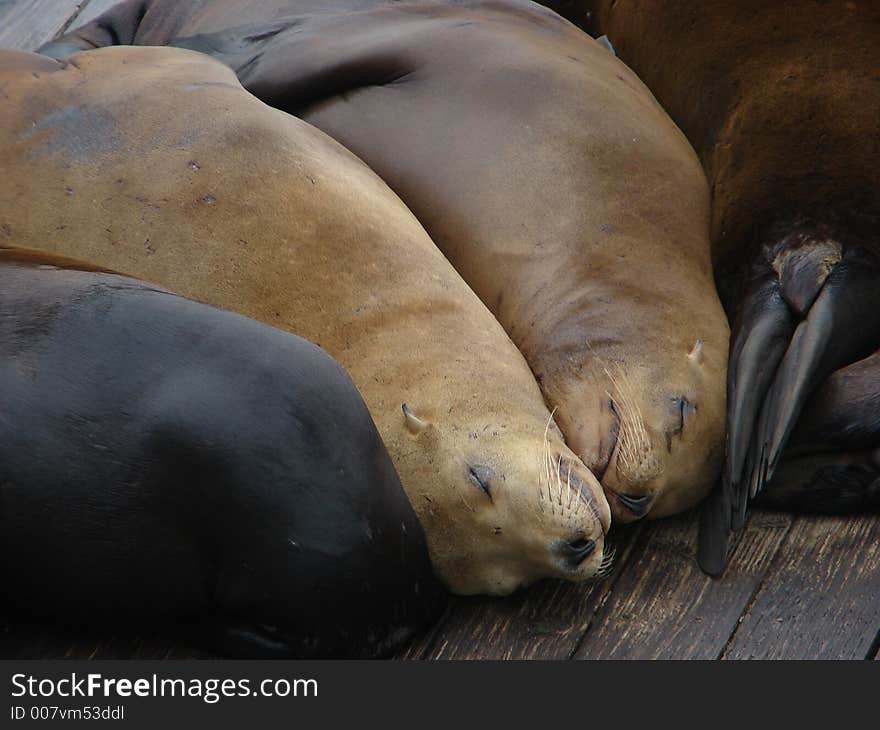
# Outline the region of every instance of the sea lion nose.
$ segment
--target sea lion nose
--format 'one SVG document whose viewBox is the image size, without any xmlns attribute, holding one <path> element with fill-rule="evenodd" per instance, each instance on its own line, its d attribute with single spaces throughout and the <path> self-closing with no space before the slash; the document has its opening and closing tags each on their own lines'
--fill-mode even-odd
<svg viewBox="0 0 880 730">
<path fill-rule="evenodd" d="M 576 568 L 594 552 L 596 547 L 595 541 L 584 537 L 580 537 L 574 540 L 566 542 L 561 542 L 558 546 L 557 551 L 563 559 L 572 569 Z"/>
</svg>

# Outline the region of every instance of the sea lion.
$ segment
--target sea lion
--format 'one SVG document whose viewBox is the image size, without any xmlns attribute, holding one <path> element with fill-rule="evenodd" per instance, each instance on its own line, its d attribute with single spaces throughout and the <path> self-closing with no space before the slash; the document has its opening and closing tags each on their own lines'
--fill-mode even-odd
<svg viewBox="0 0 880 730">
<path fill-rule="evenodd" d="M 639 74 L 695 145 L 713 189 L 712 228 L 714 264 L 722 298 L 733 324 L 729 381 L 729 429 L 723 495 L 737 514 L 772 478 L 810 395 L 829 374 L 872 353 L 880 344 L 880 309 L 876 306 L 880 276 L 880 98 L 880 5 L 874 2 L 800 0 L 786 3 L 671 0 L 595 2 L 595 32 L 607 33 L 621 58 Z M 702 564 L 721 569 L 725 539 L 713 558 L 706 552 Z M 847 425 L 859 429 L 863 413 L 855 411 Z M 810 500 L 808 485 L 791 505 Z M 721 519 L 716 529 L 726 531 L 732 520 Z M 875 369 L 862 374 L 876 384 Z"/>
<path fill-rule="evenodd" d="M 244 86 L 265 102 L 315 123 L 364 159 L 398 193 L 468 283 L 494 313 L 529 362 L 569 444 L 603 483 L 616 520 L 663 516 L 692 506 L 708 491 L 718 471 L 723 450 L 724 392 L 728 328 L 712 279 L 708 239 L 708 192 L 704 175 L 690 145 L 634 74 L 604 49 L 555 14 L 530 2 L 418 2 L 271 0 L 257 4 L 236 0 L 199 3 L 152 1 L 124 3 L 43 51 L 53 53 L 117 42 L 176 45 L 207 52 L 235 69 Z"/>
<path fill-rule="evenodd" d="M 2 612 L 76 626 L 186 622 L 193 637 L 213 650 L 241 657 L 371 656 L 387 652 L 435 616 L 442 607 L 441 592 L 433 576 L 423 534 L 361 396 L 338 364 L 312 343 L 254 321 L 183 298 L 140 281 L 46 254 L 4 247 L 0 249 L 0 527 Z M 347 605 L 356 593 L 358 611 Z"/>
<path fill-rule="evenodd" d="M 242 89 L 230 69 L 204 55 L 174 48 L 110 48 L 73 56 L 64 64 L 39 55 L 7 52 L 0 57 L 0 80 L 7 98 L 0 112 L 0 147 L 6 171 L 0 184 L 0 229 L 24 243 L 85 258 L 304 336 L 323 347 L 344 366 L 364 397 L 426 533 L 433 564 L 448 587 L 459 593 L 504 593 L 545 576 L 578 580 L 595 575 L 604 564 L 609 508 L 597 480 L 564 444 L 525 361 L 498 324 L 447 262 L 409 210 L 364 163 L 314 127 L 266 106 Z"/>
</svg>

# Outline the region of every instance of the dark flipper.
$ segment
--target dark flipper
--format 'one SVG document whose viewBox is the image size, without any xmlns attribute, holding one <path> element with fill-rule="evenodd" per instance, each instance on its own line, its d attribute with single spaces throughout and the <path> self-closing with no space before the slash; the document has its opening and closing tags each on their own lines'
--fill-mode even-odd
<svg viewBox="0 0 880 730">
<path fill-rule="evenodd" d="M 759 471 L 751 463 L 751 450 L 747 457 L 744 471 L 745 477 L 736 489 L 718 487 L 704 504 L 701 512 L 698 558 L 701 570 L 716 577 L 723 571 L 731 543 L 732 533 L 743 527 L 750 494 L 760 492 L 755 503 L 765 507 L 811 513 L 838 514 L 880 510 L 880 350 L 866 358 L 835 372 L 825 380 L 808 400 L 772 480 L 764 491 L 758 489 Z"/>
<path fill-rule="evenodd" d="M 699 565 L 704 572 L 713 576 L 721 575 L 725 567 L 730 546 L 731 530 L 731 504 L 729 498 L 730 493 L 727 489 L 716 487 L 703 504 L 700 512 L 699 535 L 699 541 L 697 557 Z"/>
<path fill-rule="evenodd" d="M 37 49 L 38 53 L 62 60 L 78 52 L 108 46 L 134 44 L 138 29 L 148 9 L 148 0 L 126 0 L 113 6 L 92 21 Z"/>
<path fill-rule="evenodd" d="M 268 105 L 295 115 L 301 115 L 310 107 L 327 99 L 355 91 L 364 87 L 391 85 L 408 76 L 415 68 L 408 45 L 411 41 L 406 20 L 398 17 L 393 27 L 388 20 L 396 12 L 393 6 L 383 6 L 371 11 L 337 15 L 292 16 L 272 22 L 230 28 L 221 32 L 173 38 L 170 45 L 206 53 L 233 69 L 244 88 Z M 418 17 L 414 15 L 413 29 L 419 31 Z"/>
<path fill-rule="evenodd" d="M 698 561 L 705 573 L 719 575 L 725 564 L 730 541 L 730 530 L 740 530 L 745 519 L 753 457 L 750 447 L 754 442 L 764 399 L 771 385 L 775 370 L 784 355 L 796 323 L 783 297 L 778 280 L 773 273 L 760 276 L 753 281 L 739 308 L 734 324 L 727 383 L 728 401 L 727 458 L 721 484 L 717 486 L 706 502 L 701 513 Z"/>
<path fill-rule="evenodd" d="M 756 467 L 764 471 L 766 481 L 772 478 L 780 457 L 808 398 L 822 381 L 834 371 L 866 356 L 880 344 L 880 270 L 875 257 L 861 248 L 846 251 L 842 260 L 832 271 L 804 320 L 798 327 L 775 378 L 765 405 L 767 430 L 758 446 L 764 448 L 764 455 Z"/>
<path fill-rule="evenodd" d="M 746 296 L 735 323 L 728 374 L 728 454 L 724 477 L 730 499 L 742 479 L 747 455 L 754 438 L 754 431 L 764 399 L 773 379 L 776 368 L 783 357 L 796 323 L 783 298 L 777 279 L 769 275 L 755 282 Z"/>
<path fill-rule="evenodd" d="M 718 493 L 706 504 L 701 522 L 699 562 L 706 572 L 716 575 L 723 567 L 731 532 L 743 528 L 749 500 L 762 493 L 775 473 L 798 420 L 811 395 L 832 372 L 860 359 L 880 345 L 880 259 L 871 245 L 841 236 L 831 236 L 826 226 L 817 227 L 809 234 L 802 231 L 783 238 L 777 246 L 765 250 L 765 259 L 754 267 L 760 273 L 748 282 L 734 321 L 728 381 L 728 438 L 727 461 Z M 822 501 L 830 504 L 837 483 L 841 503 L 852 504 L 857 500 L 844 496 L 840 480 L 868 489 L 864 476 L 853 477 L 852 470 L 828 472 L 829 463 L 814 463 L 808 482 L 815 490 L 820 473 L 832 479 Z M 872 412 L 855 418 L 867 424 L 854 430 L 873 430 L 876 419 Z M 813 421 L 827 417 L 820 405 L 813 407 Z M 861 447 L 842 443 L 841 450 L 851 452 Z M 876 379 L 860 374 L 867 387 Z M 874 447 L 870 434 L 866 434 L 867 449 Z M 728 521 L 724 522 L 722 510 L 727 509 Z M 791 484 L 786 492 L 797 492 Z M 834 416 L 840 422 L 839 407 Z"/>
</svg>

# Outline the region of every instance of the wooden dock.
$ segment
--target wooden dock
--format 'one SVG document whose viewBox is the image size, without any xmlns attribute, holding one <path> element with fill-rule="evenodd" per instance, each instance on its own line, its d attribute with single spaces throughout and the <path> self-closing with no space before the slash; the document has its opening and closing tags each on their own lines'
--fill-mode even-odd
<svg viewBox="0 0 880 730">
<path fill-rule="evenodd" d="M 880 659 L 880 516 L 820 517 L 758 512 L 752 515 L 722 579 L 713 580 L 701 574 L 695 562 L 696 523 L 694 514 L 628 528 L 616 536 L 618 558 L 612 575 L 597 583 L 576 585 L 548 581 L 506 599 L 456 599 L 438 625 L 398 655 L 409 659 L 619 659 L 630 658 L 703 659 L 778 658 Z M 179 658 L 203 656 L 167 636 L 124 634 L 82 634 L 0 621 L 0 658 Z M 0 0 L 0 46 L 29 50 L 101 13 L 117 0 Z"/>
</svg>

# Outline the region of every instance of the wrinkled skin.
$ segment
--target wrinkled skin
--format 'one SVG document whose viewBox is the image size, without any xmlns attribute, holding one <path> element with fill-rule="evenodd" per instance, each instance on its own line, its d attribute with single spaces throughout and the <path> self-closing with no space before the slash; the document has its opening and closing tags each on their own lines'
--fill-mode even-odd
<svg viewBox="0 0 880 730">
<path fill-rule="evenodd" d="M 433 575 L 423 533 L 360 395 L 338 364 L 311 343 L 243 317 L 188 300 L 149 284 L 49 255 L 0 247 L 0 480 L 0 548 L 9 558 L 0 565 L 4 615 L 71 626 L 137 626 L 174 623 L 185 626 L 184 636 L 214 651 L 239 657 L 366 657 L 387 653 L 443 611 L 442 591 Z"/>
<path fill-rule="evenodd" d="M 723 450 L 724 392 L 728 329 L 712 280 L 708 239 L 708 191 L 700 166 L 686 140 L 635 76 L 612 55 L 551 12 L 527 2 L 322 2 L 217 0 L 211 3 L 157 2 L 124 4 L 44 51 L 55 54 L 116 41 L 180 45 L 209 53 L 235 69 L 245 87 L 267 103 L 308 120 L 361 156 L 398 193 L 466 281 L 492 311 L 529 362 L 570 446 L 601 480 L 617 521 L 662 516 L 691 507 L 706 494 L 717 475 Z"/>
<path fill-rule="evenodd" d="M 789 506 L 810 507 L 819 471 L 804 479 L 804 469 L 775 472 L 801 416 L 814 419 L 821 409 L 804 410 L 825 379 L 836 370 L 866 357 L 880 346 L 880 312 L 877 283 L 880 279 L 880 80 L 880 4 L 869 2 L 800 0 L 785 3 L 664 0 L 593 2 L 594 32 L 608 34 L 619 56 L 639 74 L 696 147 L 713 191 L 712 222 L 713 257 L 719 289 L 733 324 L 730 374 L 727 460 L 714 529 L 719 534 L 742 523 L 748 498 L 761 493 L 766 483 L 787 493 Z M 858 400 L 851 400 L 851 429 L 871 430 Z M 866 383 L 851 393 L 870 393 L 879 379 L 873 367 L 859 370 Z M 823 470 L 824 478 L 844 492 L 864 481 L 847 486 L 846 468 L 838 475 Z M 719 538 L 714 557 L 703 560 L 714 572 L 721 568 L 726 541 Z M 804 427 L 820 431 L 828 425 L 820 419 Z M 732 508 L 733 522 L 723 514 Z"/>
<path fill-rule="evenodd" d="M 306 123 L 265 106 L 241 88 L 231 70 L 203 55 L 178 49 L 110 48 L 73 56 L 66 65 L 38 55 L 8 52 L 0 56 L 0 83 L 9 100 L 0 110 L 0 146 L 6 172 L 0 184 L 0 230 L 23 244 L 82 257 L 301 335 L 322 346 L 344 366 L 364 397 L 425 532 L 433 564 L 448 588 L 460 593 L 506 593 L 545 576 L 579 581 L 597 574 L 603 564 L 610 512 L 599 483 L 563 442 L 524 359 L 495 320 L 445 260 L 412 214 L 374 173 L 343 147 Z"/>
</svg>

